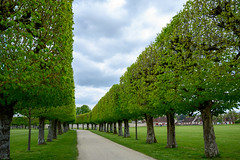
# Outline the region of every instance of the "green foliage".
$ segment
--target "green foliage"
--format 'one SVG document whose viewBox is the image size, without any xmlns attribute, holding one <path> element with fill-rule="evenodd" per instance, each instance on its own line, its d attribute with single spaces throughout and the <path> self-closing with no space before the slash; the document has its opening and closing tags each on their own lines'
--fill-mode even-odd
<svg viewBox="0 0 240 160">
<path fill-rule="evenodd" d="M 238 106 L 240 95 L 240 54 L 239 50 L 240 46 L 240 30 L 239 26 L 240 22 L 239 8 L 240 2 L 236 0 L 229 1 L 207 0 L 200 0 L 192 1 L 188 1 L 183 10 L 173 17 L 171 21 L 157 36 L 154 42 L 151 44 L 140 54 L 135 63 L 131 65 L 120 79 L 119 89 L 113 90 L 114 86 L 104 95 L 93 109 L 91 119 L 96 123 L 108 122 L 126 119 L 135 119 L 141 117 L 146 114 L 153 116 L 163 115 L 169 113 L 187 114 L 204 109 L 208 101 L 212 104 L 211 109 L 212 115 L 219 115 Z"/>
<path fill-rule="evenodd" d="M 72 18 L 73 13 L 71 7 L 72 1 L 37 1 L 36 0 L 30 1 L 20 0 L 22 1 L 5 1 L 1 3 L 0 29 L 1 31 L 0 36 L 1 40 L 0 47 L 0 102 L 1 106 L 13 105 L 18 104 L 15 108 L 16 109 L 28 108 L 29 106 L 38 108 L 52 106 L 66 105 L 72 102 L 74 89 L 73 78 L 73 74 L 71 65 L 72 59 L 72 45 L 73 41 L 72 28 L 73 23 Z"/>
<path fill-rule="evenodd" d="M 185 7 L 183 11 L 179 14 L 178 19 L 179 21 L 171 33 L 170 38 L 170 48 L 172 53 L 170 58 L 168 60 L 168 68 L 175 73 L 175 77 L 179 77 L 179 81 L 177 81 L 177 95 L 179 95 L 183 101 L 184 108 L 188 110 L 200 110 L 205 102 L 210 101 L 214 103 L 212 110 L 214 114 L 222 113 L 225 110 L 235 107 L 240 98 L 235 94 L 239 92 L 239 64 L 238 51 L 239 35 L 235 34 L 233 30 L 227 28 L 219 24 L 225 23 L 225 17 L 219 16 L 212 13 L 215 9 L 220 7 L 220 10 L 224 10 L 236 18 L 238 13 L 235 15 L 232 10 L 227 9 L 225 2 L 215 1 L 197 0 L 199 1 L 190 1 Z M 231 1 L 228 5 L 236 9 L 237 1 Z M 172 73 L 168 72 L 167 77 L 170 77 Z M 237 28 L 237 24 L 235 22 L 230 25 L 235 25 Z M 191 108 L 187 108 L 188 105 Z"/>
<path fill-rule="evenodd" d="M 238 120 L 235 121 L 236 124 L 240 124 L 240 119 Z"/>
<path fill-rule="evenodd" d="M 18 126 L 23 125 L 28 126 L 28 118 L 26 117 L 14 117 L 11 124 L 14 125 Z"/>
<path fill-rule="evenodd" d="M 86 114 L 81 114 L 76 116 L 76 123 L 78 124 L 82 124 L 91 123 L 90 120 L 90 114 L 88 113 L 84 113 Z"/>
<path fill-rule="evenodd" d="M 82 107 L 77 107 L 76 110 L 76 115 L 87 113 L 91 111 L 92 110 L 88 107 L 90 106 L 84 105 L 80 106 Z"/>
</svg>

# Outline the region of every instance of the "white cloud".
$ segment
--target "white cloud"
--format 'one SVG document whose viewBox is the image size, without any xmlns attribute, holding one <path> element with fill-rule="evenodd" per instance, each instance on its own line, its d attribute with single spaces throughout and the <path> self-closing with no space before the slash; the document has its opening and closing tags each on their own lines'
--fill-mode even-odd
<svg viewBox="0 0 240 160">
<path fill-rule="evenodd" d="M 105 5 L 106 8 L 105 8 L 108 14 L 109 15 L 113 18 L 121 19 L 122 17 L 126 16 L 127 12 L 123 7 L 126 3 L 126 1 L 124 0 L 108 0 L 106 4 Z"/>
<path fill-rule="evenodd" d="M 156 34 L 161 32 L 162 27 L 166 26 L 167 23 L 169 23 L 172 16 L 170 15 L 166 15 L 162 14 L 162 16 L 160 12 L 159 13 L 155 7 L 150 7 L 133 19 L 130 25 L 125 27 L 122 30 L 123 35 L 124 33 L 124 38 L 128 41 L 150 41 L 148 42 L 153 41 L 156 36 Z"/>
<path fill-rule="evenodd" d="M 105 95 L 106 93 L 110 88 L 111 87 L 98 88 L 87 86 L 82 86 L 79 85 L 75 86 L 75 94 L 76 102 L 76 106 L 78 106 L 78 107 L 85 104 L 86 105 L 87 105 L 91 108 L 93 108 L 98 101 L 99 101 L 101 97 Z"/>
<path fill-rule="evenodd" d="M 132 63 L 134 63 L 139 55 L 150 43 L 154 41 L 156 34 L 161 32 L 162 27 L 169 23 L 171 18 L 182 8 L 182 4 L 187 0 L 177 0 L 162 1 L 152 0 L 148 1 L 144 0 L 78 0 L 73 2 L 74 22 L 74 59 L 73 64 L 75 85 L 76 87 L 75 95 L 76 99 L 76 105 L 79 106 L 86 104 L 92 108 L 109 89 L 113 84 L 118 83 L 121 76 Z"/>
</svg>

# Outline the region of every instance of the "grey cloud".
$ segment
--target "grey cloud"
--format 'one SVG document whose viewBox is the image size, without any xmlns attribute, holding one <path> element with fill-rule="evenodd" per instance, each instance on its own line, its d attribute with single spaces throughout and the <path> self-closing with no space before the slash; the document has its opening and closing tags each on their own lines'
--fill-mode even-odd
<svg viewBox="0 0 240 160">
<path fill-rule="evenodd" d="M 76 104 L 85 104 L 93 106 L 97 103 L 96 97 L 101 98 L 96 94 L 103 96 L 105 89 L 102 88 L 111 87 L 113 84 L 118 83 L 123 70 L 130 66 L 133 61 L 150 42 L 154 41 L 154 37 L 149 39 L 131 37 L 143 34 L 141 29 L 150 29 L 154 23 L 147 23 L 147 19 L 143 19 L 141 16 L 145 11 L 151 7 L 157 8 L 157 16 L 167 15 L 171 14 L 172 15 L 176 14 L 178 10 L 186 0 L 126 0 L 126 4 L 120 9 L 125 13 L 118 16 L 118 12 L 112 11 L 114 13 L 110 13 L 105 10 L 104 4 L 110 0 L 76 0 L 73 2 L 74 20 L 74 47 L 73 45 L 74 53 L 74 59 L 73 63 L 75 86 L 85 86 L 85 88 L 78 90 L 76 94 L 82 93 L 87 95 L 76 96 Z M 97 93 L 91 88 L 103 89 Z M 138 27 L 138 21 L 139 19 L 144 21 Z M 86 87 L 90 87 L 92 92 L 88 92 Z M 160 27 L 158 32 L 162 31 Z"/>
<path fill-rule="evenodd" d="M 118 83 L 119 81 L 119 76 L 113 75 L 105 75 L 104 77 L 104 73 L 100 72 L 97 70 L 92 70 L 90 71 L 82 71 L 78 72 L 73 76 L 77 77 L 75 79 L 75 83 L 81 85 L 85 86 L 100 87 L 108 87 L 115 83 Z"/>
<path fill-rule="evenodd" d="M 79 14 L 74 16 L 75 24 L 75 32 L 77 33 L 81 33 L 78 35 L 82 35 L 82 37 L 90 39 L 92 38 L 101 37 L 115 37 L 119 36 L 120 32 L 119 28 L 127 24 L 128 19 L 123 17 L 120 19 L 116 19 L 112 17 L 103 10 L 105 9 L 101 8 L 101 3 L 97 3 L 100 5 L 97 5 L 95 9 L 92 5 L 92 4 L 96 4 L 96 2 L 90 1 L 81 1 L 75 3 L 79 5 L 82 4 L 87 8 L 82 9 L 84 10 Z M 102 2 L 107 2 L 105 1 L 99 1 Z"/>
<path fill-rule="evenodd" d="M 104 70 L 101 70 L 97 64 L 88 64 L 88 62 L 85 62 L 81 60 L 77 61 L 75 61 L 74 60 L 73 65 L 75 69 L 74 71 L 74 75 L 75 83 L 78 85 L 84 86 L 101 87 L 108 87 L 115 83 L 118 83 L 119 79 L 119 76 L 114 74 L 106 74 Z"/>
</svg>

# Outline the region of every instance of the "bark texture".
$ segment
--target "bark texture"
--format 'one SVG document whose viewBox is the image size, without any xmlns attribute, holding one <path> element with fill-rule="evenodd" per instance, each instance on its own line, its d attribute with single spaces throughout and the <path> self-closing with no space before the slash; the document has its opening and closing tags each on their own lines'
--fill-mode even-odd
<svg viewBox="0 0 240 160">
<path fill-rule="evenodd" d="M 124 136 L 125 138 L 130 137 L 129 128 L 128 120 L 125 119 L 124 122 Z"/>
<path fill-rule="evenodd" d="M 68 125 L 65 121 L 63 124 L 63 133 L 66 133 L 68 130 Z"/>
<path fill-rule="evenodd" d="M 118 136 L 123 136 L 122 125 L 122 120 L 118 120 Z"/>
<path fill-rule="evenodd" d="M 45 121 L 45 117 L 39 117 L 39 128 L 38 143 L 39 145 L 43 144 L 47 144 L 45 142 L 44 135 L 44 131 Z"/>
<path fill-rule="evenodd" d="M 213 103 L 210 101 L 208 101 L 203 104 L 202 103 L 201 109 L 200 109 L 203 122 L 203 134 L 205 146 L 205 156 L 210 158 L 211 157 L 217 157 L 215 156 L 219 155 L 219 151 L 216 143 L 216 139 L 213 125 L 212 118 L 211 110 Z"/>
<path fill-rule="evenodd" d="M 60 121 L 57 122 L 58 130 L 58 135 L 61 135 L 63 133 L 62 129 L 62 125 Z"/>
<path fill-rule="evenodd" d="M 167 143 L 166 148 L 176 148 L 177 146 L 175 134 L 175 126 L 174 117 L 174 113 L 169 113 L 165 114 L 167 115 Z"/>
<path fill-rule="evenodd" d="M 0 104 L 0 137 L 0 159 L 10 159 L 10 131 L 11 123 L 13 115 L 13 106 L 3 106 Z"/>
<path fill-rule="evenodd" d="M 67 122 L 67 131 L 69 131 L 70 127 L 70 126 Z"/>
<path fill-rule="evenodd" d="M 87 123 L 87 130 L 89 130 L 89 123 Z"/>
<path fill-rule="evenodd" d="M 50 123 L 48 129 L 48 133 L 47 142 L 51 142 L 53 138 L 54 128 L 54 121 L 50 121 Z"/>
<path fill-rule="evenodd" d="M 53 120 L 52 123 L 53 121 L 53 139 L 57 139 L 57 120 Z"/>
<path fill-rule="evenodd" d="M 107 124 L 107 132 L 109 132 L 109 128 L 110 124 L 108 122 Z"/>
<path fill-rule="evenodd" d="M 147 134 L 146 143 L 152 144 L 150 143 L 156 143 L 157 141 L 155 137 L 155 135 L 153 123 L 153 117 L 152 116 L 146 115 L 145 118 L 146 118 L 147 130 Z"/>
<path fill-rule="evenodd" d="M 77 129 L 79 129 L 79 124 L 77 124 Z"/>
<path fill-rule="evenodd" d="M 117 134 L 117 131 L 116 122 L 114 122 L 114 129 L 113 133 L 116 134 Z"/>
<path fill-rule="evenodd" d="M 64 121 L 62 124 L 62 130 L 64 134 L 66 131 L 66 123 Z"/>
<path fill-rule="evenodd" d="M 103 131 L 106 132 L 107 130 L 106 123 L 104 121 L 103 126 Z"/>
<path fill-rule="evenodd" d="M 113 123 L 110 123 L 110 133 L 113 133 Z"/>
</svg>

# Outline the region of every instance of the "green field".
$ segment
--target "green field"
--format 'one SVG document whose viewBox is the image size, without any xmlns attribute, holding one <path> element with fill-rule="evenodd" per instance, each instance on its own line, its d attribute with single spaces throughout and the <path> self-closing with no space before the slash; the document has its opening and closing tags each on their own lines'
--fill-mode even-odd
<svg viewBox="0 0 240 160">
<path fill-rule="evenodd" d="M 130 128 L 130 132 L 131 138 L 126 138 L 120 137 L 111 133 L 107 133 L 96 131 L 92 131 L 113 141 L 133 149 L 155 158 L 161 160 L 184 160 L 189 159 L 193 160 L 197 159 L 206 159 L 204 156 L 204 146 L 202 126 L 176 126 L 176 137 L 178 148 L 171 149 L 165 148 L 167 135 L 166 136 L 167 127 L 155 127 L 155 132 L 158 143 L 154 144 L 145 144 L 146 136 L 146 127 L 138 127 L 138 136 L 139 140 L 135 140 L 135 128 Z M 215 158 L 213 159 L 240 160 L 240 125 L 218 125 L 214 126 L 216 137 L 217 144 L 220 152 L 220 157 Z"/>
<path fill-rule="evenodd" d="M 37 142 L 38 134 L 38 130 L 33 129 L 32 131 L 32 135 L 31 152 L 27 151 L 28 145 L 28 130 L 22 129 L 13 129 L 15 130 L 11 130 L 10 147 L 11 155 L 11 159 L 16 160 L 76 160 L 77 154 L 77 150 L 76 146 L 77 144 L 77 140 L 76 131 L 71 130 L 66 133 L 62 135 L 58 136 L 58 138 L 52 142 L 47 142 L 47 144 L 45 145 L 38 145 Z M 45 141 L 47 137 L 47 132 L 45 129 Z"/>
</svg>

